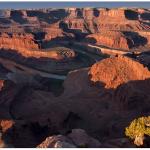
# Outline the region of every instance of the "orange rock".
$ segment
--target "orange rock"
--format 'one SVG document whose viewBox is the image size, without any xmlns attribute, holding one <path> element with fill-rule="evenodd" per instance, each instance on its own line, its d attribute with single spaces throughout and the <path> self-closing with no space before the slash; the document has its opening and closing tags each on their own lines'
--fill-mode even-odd
<svg viewBox="0 0 150 150">
<path fill-rule="evenodd" d="M 17 49 L 24 50 L 29 49 L 33 50 L 31 49 L 37 50 L 38 48 L 38 44 L 35 43 L 32 35 L 30 34 L 20 34 L 22 35 L 16 34 L 12 34 L 11 36 L 5 33 L 3 34 L 1 34 L 0 39 L 0 48 L 12 49 L 19 50 Z"/>
<path fill-rule="evenodd" d="M 101 45 L 103 45 L 107 47 L 119 49 L 124 49 L 129 50 L 130 48 L 131 47 L 132 47 L 134 43 L 132 43 L 131 39 L 129 44 L 129 39 L 122 33 L 118 31 L 109 31 L 105 30 L 107 31 L 102 31 L 99 33 L 91 34 L 87 36 L 87 41 L 89 41 L 89 43 L 92 39 L 95 40 L 96 44 Z"/>
<path fill-rule="evenodd" d="M 60 47 L 59 50 L 59 52 L 57 48 L 47 50 L 48 51 L 43 51 L 43 50 L 39 48 L 39 45 L 35 43 L 34 38 L 32 34 L 12 34 L 11 36 L 5 33 L 0 35 L 0 48 L 6 51 L 8 50 L 16 52 L 21 55 L 28 58 L 29 57 L 33 57 L 38 58 L 42 57 L 56 59 L 56 60 L 60 60 L 66 58 L 71 58 L 75 57 L 75 52 L 72 50 L 66 48 Z M 59 35 L 54 34 L 54 37 L 51 33 L 51 36 L 48 34 L 45 38 L 50 40 L 58 36 Z"/>
<path fill-rule="evenodd" d="M 105 88 L 115 88 L 119 86 L 121 84 L 129 82 L 127 81 L 138 80 L 144 80 L 150 78 L 150 73 L 148 69 L 149 68 L 143 68 L 145 67 L 141 64 L 129 58 L 121 56 L 113 58 L 108 58 L 101 61 L 97 63 L 92 66 L 89 72 L 89 74 L 91 77 L 91 81 L 96 82 L 102 82 L 105 84 Z"/>
<path fill-rule="evenodd" d="M 3 88 L 4 84 L 4 80 L 0 80 L 0 90 Z"/>
<path fill-rule="evenodd" d="M 0 122 L 0 126 L 2 130 L 2 132 L 5 132 L 6 131 L 14 125 L 14 121 L 10 120 L 1 120 Z"/>
</svg>

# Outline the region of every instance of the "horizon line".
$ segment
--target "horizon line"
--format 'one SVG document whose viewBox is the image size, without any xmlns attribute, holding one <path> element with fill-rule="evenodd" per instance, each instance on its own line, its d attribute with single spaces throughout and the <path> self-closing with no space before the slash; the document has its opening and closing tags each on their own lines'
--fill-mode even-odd
<svg viewBox="0 0 150 150">
<path fill-rule="evenodd" d="M 49 8 L 56 9 L 61 8 L 59 9 L 66 8 L 88 8 L 86 7 L 95 8 L 124 8 L 122 7 L 129 8 L 141 8 L 150 9 L 150 2 L 132 2 L 119 2 L 115 1 L 109 2 L 108 1 L 104 2 L 85 2 L 52 2 L 45 2 L 39 1 L 35 2 L 31 1 L 21 2 L 10 2 L 6 1 L 6 2 L 1 1 L 0 4 L 0 9 L 45 9 L 43 8 L 47 9 Z"/>
</svg>

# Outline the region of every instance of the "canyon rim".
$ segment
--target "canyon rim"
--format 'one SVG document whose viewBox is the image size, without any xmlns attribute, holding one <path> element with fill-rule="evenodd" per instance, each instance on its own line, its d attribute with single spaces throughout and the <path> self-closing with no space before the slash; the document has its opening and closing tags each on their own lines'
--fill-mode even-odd
<svg viewBox="0 0 150 150">
<path fill-rule="evenodd" d="M 150 8 L 144 8 L 124 7 L 112 8 L 69 7 L 67 8 L 4 9 L 0 9 L 0 147 L 15 148 L 132 148 L 139 147 L 134 142 L 134 140 L 126 137 L 125 130 L 135 118 L 150 116 L 150 31 Z M 139 146 L 143 147 L 150 147 L 149 133 L 149 123 L 143 124 L 146 134 L 145 138 Z M 136 139 L 141 135 L 135 135 Z"/>
</svg>

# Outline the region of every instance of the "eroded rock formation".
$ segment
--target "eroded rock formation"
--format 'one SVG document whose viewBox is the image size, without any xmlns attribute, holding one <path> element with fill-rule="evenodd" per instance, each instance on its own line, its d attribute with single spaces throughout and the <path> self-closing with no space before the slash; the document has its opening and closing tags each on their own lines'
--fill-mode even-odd
<svg viewBox="0 0 150 150">
<path fill-rule="evenodd" d="M 33 39 L 33 35 L 31 34 L 17 35 L 19 34 L 10 34 L 2 33 L 0 39 L 0 48 L 4 48 L 8 49 L 11 48 L 9 49 L 24 50 L 29 49 L 33 50 L 38 49 L 38 45 L 36 44 L 35 43 Z"/>
<path fill-rule="evenodd" d="M 112 48 L 116 48 L 125 49 L 129 50 L 141 46 L 145 47 L 145 46 L 149 45 L 149 33 L 148 33 L 150 29 L 149 24 L 149 16 L 150 12 L 148 9 L 128 8 L 117 8 L 113 9 L 103 8 L 68 8 L 64 9 L 42 9 L 36 10 L 32 9 L 26 10 L 1 10 L 0 20 L 1 24 L 1 28 L 0 30 L 2 33 L 6 32 L 13 33 L 25 33 L 25 36 L 18 39 L 22 42 L 22 47 L 19 44 L 19 48 L 37 48 L 41 45 L 34 43 L 32 34 L 36 35 L 34 39 L 39 40 L 51 41 L 76 39 L 82 41 L 85 36 L 91 37 L 96 40 L 97 44 L 103 45 Z M 17 37 L 14 35 L 15 42 L 11 41 L 8 41 L 8 38 L 6 44 L 10 44 L 12 42 L 10 47 L 7 45 L 10 48 L 14 48 L 18 47 L 16 39 Z M 123 32 L 130 32 L 135 36 L 129 36 Z M 21 38 L 26 38 L 30 40 L 30 42 L 24 40 L 22 41 Z M 1 38 L 6 38 L 4 33 Z M 6 43 L 2 39 L 2 45 Z M 136 43 L 140 43 L 139 45 Z"/>
<path fill-rule="evenodd" d="M 0 124 L 2 135 L 0 142 L 2 141 L 1 147 L 58 147 L 134 147 L 131 142 L 124 137 L 124 129 L 133 119 L 142 115 L 149 115 L 150 99 L 149 89 L 150 85 L 150 70 L 145 66 L 150 62 L 148 56 L 133 53 L 134 59 L 124 56 L 115 56 L 105 59 L 101 52 L 102 47 L 111 51 L 136 52 L 141 52 L 149 49 L 150 42 L 149 31 L 149 17 L 150 11 L 146 9 L 126 8 L 111 9 L 93 8 L 68 8 L 64 9 L 15 10 L 0 10 L 0 30 L 1 34 L 0 39 L 0 63 L 4 66 L 0 66 L 1 73 L 0 92 Z"/>
<path fill-rule="evenodd" d="M 92 42 L 90 43 L 95 43 L 97 44 L 106 46 L 110 48 L 123 49 L 129 50 L 132 46 L 133 48 L 133 44 L 135 44 L 131 42 L 133 41 L 131 40 L 124 35 L 123 33 L 116 31 L 102 31 L 99 33 L 91 34 L 88 36 L 87 37 L 87 41 Z"/>
<path fill-rule="evenodd" d="M 89 74 L 91 77 L 91 81 L 95 82 L 101 82 L 105 84 L 105 88 L 116 88 L 120 85 L 128 82 L 134 80 L 145 80 L 149 78 L 150 78 L 150 73 L 148 69 L 149 68 L 144 68 L 143 65 L 130 59 L 130 58 L 120 56 L 118 57 L 105 59 L 103 60 L 99 63 L 94 64 L 91 68 Z"/>
<path fill-rule="evenodd" d="M 56 97 L 51 93 L 41 90 L 27 87 L 22 88 L 17 95 L 11 102 L 9 113 L 14 118 L 18 120 L 13 126 L 16 130 L 11 130 L 10 135 L 17 131 L 20 136 L 16 137 L 10 136 L 13 142 L 16 147 L 37 146 L 47 137 L 51 135 L 57 135 L 50 138 L 57 139 L 58 133 L 70 139 L 73 142 L 60 141 L 59 139 L 51 144 L 48 142 L 52 141 L 48 138 L 40 147 L 104 147 L 114 146 L 121 147 L 127 147 L 123 143 L 118 144 L 117 139 L 124 137 L 124 129 L 133 118 L 142 114 L 149 114 L 149 103 L 150 99 L 149 90 L 150 80 L 149 82 L 150 72 L 143 65 L 130 58 L 119 56 L 120 57 L 109 58 L 94 64 L 91 68 L 83 69 L 71 72 L 64 83 L 64 91 L 60 96 Z M 27 134 L 22 134 L 23 129 L 26 125 Z M 75 129 L 77 128 L 83 128 L 85 131 Z M 26 138 L 25 142 L 22 143 L 22 138 Z M 96 137 L 96 141 L 89 136 Z M 71 129 L 73 133 L 68 133 Z M 39 136 L 34 136 L 39 132 Z M 19 139 L 19 144 L 16 143 Z M 127 140 L 124 141 L 129 144 Z M 20 123 L 23 121 L 24 119 L 24 123 Z M 132 143 L 129 147 L 132 147 Z M 84 132 L 87 131 L 87 134 Z"/>
</svg>

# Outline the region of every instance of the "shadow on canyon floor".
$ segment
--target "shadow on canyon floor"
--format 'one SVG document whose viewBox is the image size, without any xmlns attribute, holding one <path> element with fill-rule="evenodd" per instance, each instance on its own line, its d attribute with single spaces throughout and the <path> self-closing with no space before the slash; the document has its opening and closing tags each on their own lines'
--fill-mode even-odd
<svg viewBox="0 0 150 150">
<path fill-rule="evenodd" d="M 36 121 L 31 123 L 24 120 L 14 120 L 16 123 L 3 134 L 3 140 L 7 143 L 11 142 L 17 147 L 34 147 L 41 143 L 46 137 L 51 135 L 58 134 L 62 134 L 62 130 L 64 135 L 69 132 L 74 128 L 82 128 L 86 130 L 90 134 L 98 139 L 102 142 L 108 139 L 122 138 L 125 137 L 124 132 L 125 127 L 129 125 L 132 120 L 138 117 L 150 115 L 150 95 L 149 91 L 150 83 L 150 79 L 146 80 L 130 81 L 117 87 L 116 89 L 105 89 L 103 83 L 99 82 L 95 84 L 90 85 L 94 91 L 96 86 L 97 90 L 97 95 L 92 95 L 92 92 L 96 92 L 91 90 L 91 93 L 88 93 L 84 96 L 85 92 L 81 93 L 79 97 L 79 95 L 75 95 L 73 99 L 76 99 L 76 103 L 79 103 L 78 96 L 80 101 L 86 97 L 88 100 L 84 103 L 88 102 L 88 105 L 92 105 L 96 108 L 98 104 L 99 106 L 103 106 L 103 102 L 105 102 L 105 108 L 99 107 L 99 112 L 105 110 L 101 117 L 94 120 L 93 124 L 87 122 L 91 122 L 85 118 L 83 114 L 76 112 L 70 108 L 66 108 L 68 112 L 62 124 L 58 124 L 60 128 L 53 128 L 53 122 L 51 122 L 50 117 L 46 118 L 43 118 L 43 120 L 47 120 L 47 126 L 43 126 L 36 122 Z M 63 103 L 67 107 L 66 102 L 69 102 L 64 99 L 62 95 L 57 98 L 62 99 Z M 93 128 L 92 132 L 87 130 L 92 124 Z M 95 128 L 97 125 L 93 125 L 95 121 L 99 125 L 99 129 Z M 89 118 L 91 117 L 88 109 L 83 112 L 89 114 Z M 100 100 L 95 105 L 95 97 Z M 82 105 L 77 106 L 82 109 Z M 21 125 L 21 121 L 26 122 Z M 18 101 L 22 100 L 17 97 Z M 95 109 L 95 113 L 99 113 L 96 111 Z M 36 109 L 32 111 L 37 111 Z M 53 111 L 52 109 L 48 111 Z M 60 118 L 56 118 L 59 120 Z M 28 110 L 28 108 L 25 109 Z M 0 119 L 3 120 L 3 118 Z M 59 107 L 58 110 L 59 112 Z"/>
<path fill-rule="evenodd" d="M 45 23 L 51 24 L 55 23 L 61 20 L 62 19 L 63 19 L 69 15 L 70 14 L 63 9 L 58 9 L 60 10 L 55 10 L 51 11 L 48 13 L 46 13 L 38 11 L 28 11 L 27 13 L 29 17 L 38 17 L 40 21 L 47 22 Z"/>
<path fill-rule="evenodd" d="M 59 29 L 60 27 L 64 32 L 71 33 L 75 36 L 75 40 L 78 41 L 82 41 L 85 37 L 87 35 L 91 32 L 89 31 L 86 33 L 84 32 L 80 29 L 69 29 L 68 25 L 66 24 L 68 23 L 66 23 L 62 21 L 61 21 L 59 25 Z"/>
</svg>

